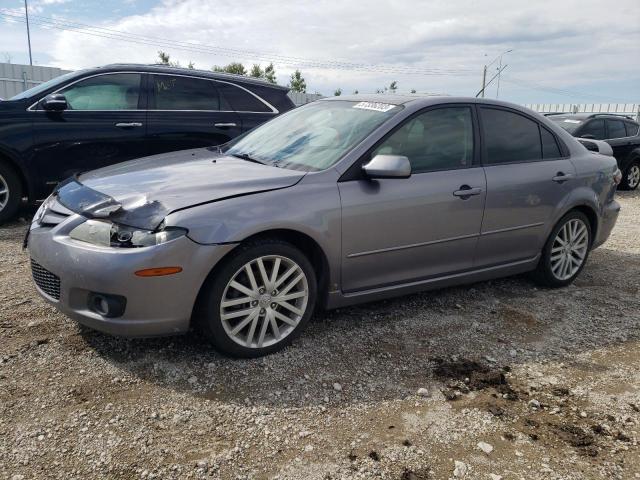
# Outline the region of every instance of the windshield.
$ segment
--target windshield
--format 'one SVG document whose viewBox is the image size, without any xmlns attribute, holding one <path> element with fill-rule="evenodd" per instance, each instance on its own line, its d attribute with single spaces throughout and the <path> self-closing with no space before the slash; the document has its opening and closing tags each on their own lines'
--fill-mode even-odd
<svg viewBox="0 0 640 480">
<path fill-rule="evenodd" d="M 270 165 L 304 171 L 319 171 L 331 167 L 346 153 L 386 120 L 400 111 L 402 107 L 385 103 L 346 101 L 318 101 L 293 110 L 266 123 L 245 135 L 233 141 L 226 150 L 227 154 Z"/>
<path fill-rule="evenodd" d="M 59 84 L 61 84 L 67 80 L 79 74 L 81 72 L 76 71 L 70 72 L 35 86 L 12 97 L 8 100 L 19 100 L 37 95 Z"/>
<path fill-rule="evenodd" d="M 555 115 L 551 115 L 546 118 L 548 118 L 556 123 L 565 130 L 572 134 L 582 125 L 583 121 L 574 118 L 570 118 L 566 116 Z"/>
</svg>

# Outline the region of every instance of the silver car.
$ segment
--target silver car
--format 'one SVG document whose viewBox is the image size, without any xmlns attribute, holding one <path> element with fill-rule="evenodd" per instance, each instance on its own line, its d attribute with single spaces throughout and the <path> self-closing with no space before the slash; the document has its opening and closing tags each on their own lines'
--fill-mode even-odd
<svg viewBox="0 0 640 480">
<path fill-rule="evenodd" d="M 253 357 L 277 351 L 299 335 L 317 307 L 333 308 L 446 286 L 479 281 L 531 271 L 541 284 L 557 288 L 571 283 L 584 267 L 590 251 L 606 241 L 620 212 L 614 194 L 621 177 L 613 156 L 589 152 L 575 138 L 542 116 L 510 103 L 466 98 L 443 97 L 359 96 L 322 100 L 289 112 L 220 147 L 190 150 L 144 158 L 90 172 L 63 182 L 38 210 L 27 239 L 34 281 L 40 294 L 61 311 L 84 325 L 110 333 L 129 336 L 176 334 L 195 326 L 221 351 L 234 356 Z"/>
</svg>

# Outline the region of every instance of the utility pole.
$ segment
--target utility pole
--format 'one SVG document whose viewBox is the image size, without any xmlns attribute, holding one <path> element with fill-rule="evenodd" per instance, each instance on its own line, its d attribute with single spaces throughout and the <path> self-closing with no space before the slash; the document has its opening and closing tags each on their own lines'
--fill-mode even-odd
<svg viewBox="0 0 640 480">
<path fill-rule="evenodd" d="M 30 31 L 29 22 L 28 11 L 27 0 L 24 0 L 25 10 L 26 22 L 28 41 L 28 46 L 30 63 L 31 67 L 33 65 L 32 56 L 30 37 Z"/>
<path fill-rule="evenodd" d="M 483 71 L 482 87 L 481 92 L 481 96 L 483 99 L 485 95 L 486 81 L 487 66 L 485 64 Z"/>
</svg>

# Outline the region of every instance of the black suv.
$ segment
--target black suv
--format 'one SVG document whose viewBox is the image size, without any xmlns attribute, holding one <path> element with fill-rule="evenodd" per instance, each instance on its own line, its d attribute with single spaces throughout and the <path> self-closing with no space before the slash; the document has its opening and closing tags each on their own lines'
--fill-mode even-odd
<svg viewBox="0 0 640 480">
<path fill-rule="evenodd" d="M 556 122 L 575 137 L 586 139 L 604 140 L 611 145 L 615 157 L 619 168 L 624 175 L 619 189 L 635 190 L 640 184 L 640 125 L 630 117 L 610 114 L 571 114 L 563 113 L 561 114 L 548 114 L 548 118 Z"/>
<path fill-rule="evenodd" d="M 283 112 L 295 107 L 287 94 L 288 88 L 241 76 L 155 65 L 151 66 L 120 64 L 69 73 L 37 86 L 5 101 L 0 101 L 0 223 L 14 216 L 22 199 L 26 196 L 32 202 L 44 198 L 59 181 L 77 173 L 136 158 L 171 151 L 222 144 Z"/>
</svg>

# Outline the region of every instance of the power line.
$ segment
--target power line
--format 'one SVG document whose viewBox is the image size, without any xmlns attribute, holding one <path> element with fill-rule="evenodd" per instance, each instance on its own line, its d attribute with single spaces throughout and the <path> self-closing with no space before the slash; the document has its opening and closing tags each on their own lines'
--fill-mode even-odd
<svg viewBox="0 0 640 480">
<path fill-rule="evenodd" d="M 55 19 L 31 14 L 32 22 L 44 27 L 126 42 L 187 51 L 199 53 L 214 54 L 230 57 L 242 56 L 259 60 L 268 61 L 289 65 L 342 70 L 357 70 L 393 74 L 430 75 L 464 75 L 471 74 L 471 70 L 465 69 L 420 68 L 356 63 L 328 60 L 315 60 L 283 55 L 261 53 L 244 50 L 163 39 L 135 34 L 59 19 Z M 0 15 L 10 20 L 24 23 L 24 18 L 20 14 L 5 10 L 0 10 Z"/>
</svg>

